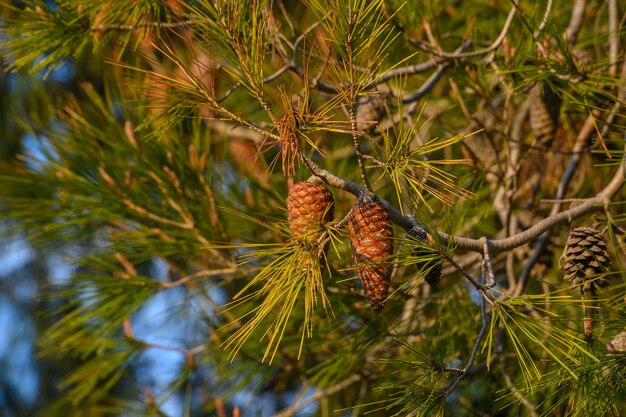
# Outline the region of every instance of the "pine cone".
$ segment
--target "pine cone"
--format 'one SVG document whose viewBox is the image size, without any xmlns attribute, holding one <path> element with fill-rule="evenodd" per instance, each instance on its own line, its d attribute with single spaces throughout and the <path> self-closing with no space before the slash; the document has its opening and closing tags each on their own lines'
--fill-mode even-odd
<svg viewBox="0 0 626 417">
<path fill-rule="evenodd" d="M 417 262 L 416 267 L 421 271 L 426 271 L 425 280 L 431 287 L 437 287 L 441 279 L 442 263 L 437 259 L 429 259 L 429 260 Z M 432 240 L 425 229 L 414 227 L 406 232 L 412 237 L 423 243 L 432 243 Z M 427 257 L 431 258 L 434 254 L 433 252 L 421 247 L 417 247 L 411 250 L 411 255 L 418 258 Z"/>
<path fill-rule="evenodd" d="M 554 138 L 559 125 L 559 116 L 561 100 L 557 93 L 547 84 L 543 83 L 537 83 L 530 91 L 530 112 L 529 116 L 531 129 L 536 138 L 538 144 L 549 146 Z"/>
<path fill-rule="evenodd" d="M 610 261 L 607 249 L 607 242 L 603 234 L 598 230 L 592 227 L 580 227 L 570 231 L 563 255 L 560 261 L 561 268 L 565 273 L 565 278 L 569 280 L 572 285 L 579 285 L 581 293 L 589 292 L 594 295 L 597 287 L 604 287 L 610 284 L 605 276 L 597 276 L 609 270 L 610 265 Z"/>
<path fill-rule="evenodd" d="M 292 235 L 306 240 L 311 242 L 316 240 L 322 225 L 332 220 L 334 215 L 334 202 L 332 194 L 323 184 L 310 182 L 298 182 L 291 187 L 287 199 L 288 218 Z"/>
<path fill-rule="evenodd" d="M 392 269 L 391 264 L 384 260 L 393 254 L 393 231 L 390 219 L 390 215 L 386 208 L 377 202 L 366 202 L 355 206 L 349 218 L 349 228 L 353 255 L 356 262 L 358 275 L 369 301 L 372 310 L 377 313 L 383 309 L 388 293 Z"/>
</svg>

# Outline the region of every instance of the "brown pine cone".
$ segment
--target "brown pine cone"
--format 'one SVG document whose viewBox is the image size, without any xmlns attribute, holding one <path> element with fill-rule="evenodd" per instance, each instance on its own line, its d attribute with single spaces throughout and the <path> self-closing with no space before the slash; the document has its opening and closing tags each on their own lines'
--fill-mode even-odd
<svg viewBox="0 0 626 417">
<path fill-rule="evenodd" d="M 353 256 L 357 264 L 357 271 L 372 310 L 378 314 L 383 308 L 388 294 L 390 282 L 392 266 L 386 259 L 393 254 L 393 230 L 389 213 L 385 207 L 375 202 L 364 202 L 354 207 L 349 219 L 349 227 Z"/>
<path fill-rule="evenodd" d="M 313 242 L 318 238 L 323 225 L 333 219 L 334 213 L 334 200 L 332 194 L 323 184 L 305 181 L 294 184 L 289 191 L 287 199 L 288 219 L 293 237 L 303 238 L 309 242 Z"/>
<path fill-rule="evenodd" d="M 594 295 L 597 287 L 604 287 L 610 285 L 605 276 L 599 275 L 607 271 L 610 267 L 610 261 L 607 249 L 607 242 L 602 232 L 592 227 L 580 227 L 570 231 L 563 255 L 560 260 L 561 269 L 565 272 L 565 277 L 573 285 L 579 285 L 581 293 L 589 292 Z"/>
<path fill-rule="evenodd" d="M 411 250 L 411 255 L 418 258 L 429 257 L 431 259 L 424 261 L 419 261 L 415 264 L 418 270 L 426 272 L 424 279 L 431 287 L 437 287 L 441 279 L 442 267 L 442 262 L 437 259 L 433 259 L 434 252 L 422 247 L 416 247 Z M 413 238 L 423 243 L 431 243 L 433 238 L 429 238 L 427 231 L 422 228 L 414 227 L 406 232 Z"/>
<path fill-rule="evenodd" d="M 537 143 L 544 146 L 550 146 L 553 140 L 559 125 L 559 117 L 561 100 L 557 93 L 546 83 L 537 83 L 530 91 L 530 112 L 529 116 L 531 129 L 536 138 Z"/>
</svg>

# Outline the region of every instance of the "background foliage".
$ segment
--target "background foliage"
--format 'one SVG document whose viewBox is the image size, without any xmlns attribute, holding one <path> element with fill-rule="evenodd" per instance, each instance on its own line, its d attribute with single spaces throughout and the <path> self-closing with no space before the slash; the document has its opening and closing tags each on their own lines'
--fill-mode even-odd
<svg viewBox="0 0 626 417">
<path fill-rule="evenodd" d="M 0 414 L 9 416 L 272 415 L 468 415 L 621 415 L 625 414 L 625 349 L 607 350 L 625 328 L 624 152 L 626 79 L 624 5 L 614 0 L 588 0 L 534 2 L 350 0 L 50 1 L 0 1 L 0 128 L 1 304 L 9 329 L 0 350 Z M 356 202 L 369 195 L 392 209 L 395 233 L 391 294 L 381 315 L 371 312 L 356 276 L 345 218 Z M 289 186 L 314 175 L 328 185 L 335 198 L 335 221 L 328 225 L 330 248 L 327 266 L 315 276 L 300 267 L 313 253 L 290 238 L 285 202 Z M 609 240 L 612 285 L 591 298 L 572 288 L 557 265 L 570 228 L 585 225 L 602 229 Z M 443 262 L 443 278 L 436 288 L 423 282 L 433 265 Z M 429 231 L 429 245 L 409 238 L 405 232 L 416 225 Z"/>
</svg>

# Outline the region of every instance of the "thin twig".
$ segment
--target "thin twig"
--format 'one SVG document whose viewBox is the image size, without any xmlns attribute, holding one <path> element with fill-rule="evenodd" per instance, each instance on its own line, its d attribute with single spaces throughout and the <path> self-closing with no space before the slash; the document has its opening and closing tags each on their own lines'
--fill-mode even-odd
<svg viewBox="0 0 626 417">
<path fill-rule="evenodd" d="M 366 154 L 365 154 L 361 156 L 363 159 L 368 160 L 372 162 L 378 166 L 384 166 L 385 164 L 383 162 L 376 158 L 370 155 Z"/>
<path fill-rule="evenodd" d="M 297 50 L 299 44 L 306 39 L 306 37 L 322 23 L 322 21 L 326 19 L 326 17 L 323 18 L 323 19 L 315 22 L 302 32 L 294 42 L 292 47 L 293 49 L 293 57 L 295 63 L 295 57 Z"/>
<path fill-rule="evenodd" d="M 186 276 L 174 281 L 167 282 L 161 283 L 161 288 L 170 288 L 182 285 L 201 277 L 208 277 L 221 275 L 234 274 L 240 269 L 236 267 L 230 268 L 217 269 L 201 271 Z"/>
<path fill-rule="evenodd" d="M 372 189 L 368 179 L 365 165 L 359 139 L 357 132 L 357 123 L 353 105 L 348 106 L 351 125 L 351 129 L 355 153 L 361 174 L 363 184 L 368 193 L 372 193 Z"/>
<path fill-rule="evenodd" d="M 453 258 L 449 257 L 451 258 L 446 258 L 447 261 L 457 269 L 457 271 L 461 272 L 464 277 L 468 280 L 481 295 L 481 299 L 488 301 L 491 305 L 493 303 L 490 298 L 487 294 L 485 290 L 485 286 L 474 279 L 474 277 L 462 268 L 455 262 Z"/>
<path fill-rule="evenodd" d="M 565 37 L 571 46 L 575 45 L 577 41 L 578 34 L 582 25 L 586 4 L 586 0 L 574 0 L 573 8 L 571 17 L 567 28 L 565 33 Z"/>
<path fill-rule="evenodd" d="M 314 393 L 306 398 L 280 411 L 271 417 L 286 417 L 291 416 L 309 404 L 322 398 L 327 397 L 344 389 L 356 382 L 362 379 L 362 376 L 358 374 L 354 374 L 337 384 L 327 388 L 318 390 Z"/>
<path fill-rule="evenodd" d="M 285 65 L 271 75 L 263 79 L 263 84 L 269 83 L 273 81 L 289 70 L 291 66 L 290 64 Z M 217 103 L 221 103 L 225 100 L 236 90 L 242 85 L 242 82 L 239 82 L 234 85 L 225 93 L 221 97 L 216 99 Z"/>
<path fill-rule="evenodd" d="M 456 376 L 448 388 L 444 391 L 443 395 L 446 397 L 450 395 L 462 380 L 466 377 L 476 358 L 477 352 L 486 332 L 489 320 L 488 319 L 489 314 L 487 311 L 486 296 L 481 297 L 481 322 L 482 320 L 481 328 L 477 337 L 466 366 Z"/>
<path fill-rule="evenodd" d="M 613 78 L 617 73 L 617 68 L 619 49 L 619 40 L 620 38 L 618 30 L 618 15 L 617 0 L 608 0 L 609 38 L 609 61 L 610 65 L 609 69 L 609 73 Z"/>
<path fill-rule="evenodd" d="M 175 22 L 159 22 L 155 21 L 145 22 L 140 22 L 132 24 L 116 24 L 106 25 L 104 24 L 94 25 L 90 27 L 90 31 L 99 32 L 111 30 L 120 31 L 130 31 L 135 30 L 139 28 L 151 27 L 158 28 L 169 28 L 167 29 L 185 27 L 194 23 L 190 20 L 185 21 Z"/>
<path fill-rule="evenodd" d="M 546 8 L 543 15 L 542 20 L 534 36 L 535 41 L 539 41 L 540 38 L 547 24 L 548 19 L 552 9 L 553 4 L 553 0 L 548 0 L 546 6 Z"/>
<path fill-rule="evenodd" d="M 502 367 L 501 372 L 504 380 L 507 386 L 518 401 L 524 405 L 528 410 L 531 417 L 538 417 L 536 410 L 536 406 L 529 401 L 520 391 L 513 383 L 511 378 L 506 369 L 504 362 L 504 355 L 499 355 L 502 363 L 501 365 Z"/>
<path fill-rule="evenodd" d="M 422 73 L 437 67 L 438 66 L 450 60 L 447 58 L 437 58 L 418 64 L 396 68 L 378 76 L 374 77 L 377 81 L 378 85 L 384 83 L 396 77 L 400 77 L 418 74 Z"/>
<path fill-rule="evenodd" d="M 440 66 L 424 83 L 418 90 L 411 95 L 407 97 L 402 97 L 402 103 L 410 103 L 418 100 L 428 93 L 441 78 L 444 73 L 450 64 L 447 63 Z"/>
<path fill-rule="evenodd" d="M 489 276 L 489 281 L 486 285 L 489 287 L 493 287 L 496 283 L 494 271 L 489 251 L 489 246 L 487 237 L 481 237 L 480 239 L 483 244 L 483 253 L 485 265 L 488 278 Z"/>
<path fill-rule="evenodd" d="M 400 67 L 375 75 L 372 78 L 378 86 L 394 78 L 419 74 L 438 67 L 437 76 L 431 76 L 418 90 L 415 95 L 422 91 L 422 95 L 429 91 L 441 76 L 444 71 L 439 72 L 442 66 L 447 67 L 451 61 L 458 58 L 452 57 L 435 57 L 428 61 L 419 64 Z M 317 79 L 309 80 L 312 87 L 326 93 L 335 94 L 340 91 L 336 88 Z M 295 59 L 292 59 L 288 69 L 302 78 L 306 75 L 303 68 L 297 65 Z M 454 51 L 454 54 L 459 53 L 471 43 L 466 41 Z M 350 84 L 342 84 L 338 87 L 342 89 L 346 89 L 350 88 Z M 407 102 L 418 100 L 416 98 Z"/>
<path fill-rule="evenodd" d="M 439 57 L 450 59 L 458 59 L 474 57 L 484 55 L 497 49 L 501 45 L 505 38 L 509 30 L 514 17 L 516 13 L 516 8 L 515 6 L 511 8 L 501 32 L 494 42 L 489 46 L 485 48 L 479 50 L 468 52 L 458 52 L 450 53 L 431 51 L 432 54 Z"/>
<path fill-rule="evenodd" d="M 142 345 L 144 349 L 152 348 L 157 349 L 176 352 L 180 353 L 188 357 L 192 357 L 206 350 L 207 346 L 206 344 L 202 344 L 189 349 L 180 348 L 175 346 L 158 344 L 158 343 L 147 342 L 136 338 L 131 321 L 128 319 L 123 322 L 123 328 L 124 336 L 129 339 L 138 344 Z"/>
</svg>

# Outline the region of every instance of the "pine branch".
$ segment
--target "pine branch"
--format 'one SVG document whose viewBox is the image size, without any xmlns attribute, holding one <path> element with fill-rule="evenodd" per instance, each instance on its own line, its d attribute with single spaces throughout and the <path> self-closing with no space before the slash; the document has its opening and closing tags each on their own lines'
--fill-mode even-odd
<svg viewBox="0 0 626 417">
<path fill-rule="evenodd" d="M 547 217 L 528 229 L 506 238 L 488 240 L 490 251 L 497 252 L 507 251 L 524 245 L 537 239 L 546 231 L 558 225 L 569 223 L 581 217 L 602 209 L 605 200 L 609 200 L 622 189 L 624 181 L 624 165 L 620 164 L 612 179 L 605 188 L 593 197 L 582 200 L 581 204 L 568 210 L 557 213 Z M 305 155 L 301 155 L 302 160 L 312 174 L 318 177 L 331 186 L 348 192 L 357 196 L 364 196 L 369 194 L 368 190 L 354 183 L 339 177 L 320 167 Z M 483 253 L 483 245 L 480 240 L 463 237 L 449 235 L 443 232 L 438 233 L 444 241 L 454 244 L 458 248 Z M 394 223 L 407 230 L 418 224 L 413 217 L 404 215 L 384 199 L 375 195 L 375 199 L 389 210 Z"/>
</svg>

